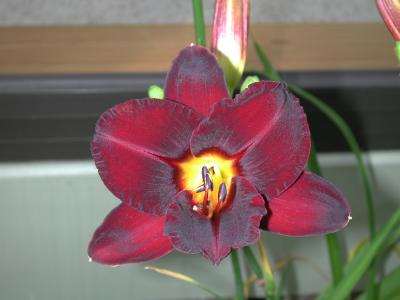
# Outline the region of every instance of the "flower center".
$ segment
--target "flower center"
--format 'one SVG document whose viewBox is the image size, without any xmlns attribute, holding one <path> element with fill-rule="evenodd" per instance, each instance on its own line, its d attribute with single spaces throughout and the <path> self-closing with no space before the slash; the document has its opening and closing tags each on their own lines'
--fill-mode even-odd
<svg viewBox="0 0 400 300">
<path fill-rule="evenodd" d="M 236 160 L 215 152 L 209 153 L 205 153 L 196 158 L 192 156 L 180 162 L 179 182 L 183 185 L 180 187 L 184 190 L 192 191 L 192 198 L 193 210 L 206 217 L 211 218 L 220 212 L 223 208 L 227 206 L 231 197 L 231 186 L 232 178 L 238 174 L 235 164 Z"/>
</svg>

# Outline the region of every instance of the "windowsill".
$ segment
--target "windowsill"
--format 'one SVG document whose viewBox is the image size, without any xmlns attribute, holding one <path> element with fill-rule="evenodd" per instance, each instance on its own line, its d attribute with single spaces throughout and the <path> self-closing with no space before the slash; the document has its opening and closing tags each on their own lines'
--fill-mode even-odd
<svg viewBox="0 0 400 300">
<path fill-rule="evenodd" d="M 191 25 L 132 25 L 130 26 L 57 26 L 25 27 L 0 27 L 0 74 L 101 73 L 162 73 L 167 71 L 172 60 L 182 48 L 193 42 L 193 29 Z M 396 70 L 398 66 L 393 51 L 393 40 L 383 23 L 338 23 L 334 24 L 324 23 L 263 23 L 261 24 L 252 24 L 251 33 L 267 52 L 275 67 L 281 71 L 364 70 Z M 260 70 L 260 64 L 250 41 L 247 64 L 247 70 Z"/>
</svg>

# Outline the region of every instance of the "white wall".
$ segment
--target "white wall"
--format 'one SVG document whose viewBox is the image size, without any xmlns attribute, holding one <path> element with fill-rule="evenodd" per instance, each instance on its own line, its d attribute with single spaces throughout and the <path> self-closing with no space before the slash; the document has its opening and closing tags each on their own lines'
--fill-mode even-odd
<svg viewBox="0 0 400 300">
<path fill-rule="evenodd" d="M 138 24 L 161 23 L 192 23 L 191 0 L 148 0 L 144 1 L 134 0 L 0 0 L 0 25 L 37 25 L 84 24 Z M 380 22 L 380 18 L 376 9 L 374 0 L 252 0 L 251 22 L 270 22 L 275 21 L 294 22 Z M 213 11 L 213 0 L 204 0 L 205 18 L 210 23 Z"/>
<path fill-rule="evenodd" d="M 58 300 L 85 299 L 108 300 L 177 299 L 192 299 L 207 298 L 206 294 L 191 286 L 142 269 L 144 265 L 154 265 L 186 273 L 198 279 L 223 294 L 228 295 L 233 293 L 232 277 L 229 259 L 224 260 L 220 267 L 216 268 L 199 256 L 188 256 L 175 253 L 155 262 L 144 264 L 128 265 L 112 268 L 88 262 L 86 251 L 87 244 L 93 232 L 108 212 L 120 202 L 103 186 L 91 161 L 78 161 L 74 162 L 45 162 L 0 164 L 0 299 Z M 346 194 L 353 207 L 353 220 L 344 232 L 345 240 L 349 247 L 359 240 L 367 236 L 366 215 L 364 200 L 359 178 L 352 154 L 325 154 L 320 157 L 326 176 L 336 183 Z M 382 224 L 400 204 L 400 151 L 371 153 L 368 157 L 374 174 L 376 202 L 375 206 L 379 223 Z M 322 268 L 323 272 L 329 275 L 324 237 L 304 238 L 289 238 L 265 233 L 264 238 L 271 255 L 276 260 L 293 255 L 300 255 L 308 258 Z M 327 284 L 327 280 L 303 262 L 295 262 L 294 274 L 297 274 L 297 282 L 293 274 L 289 276 L 289 282 L 293 292 L 315 292 Z M 392 258 L 392 265 L 400 262 L 398 258 Z"/>
</svg>

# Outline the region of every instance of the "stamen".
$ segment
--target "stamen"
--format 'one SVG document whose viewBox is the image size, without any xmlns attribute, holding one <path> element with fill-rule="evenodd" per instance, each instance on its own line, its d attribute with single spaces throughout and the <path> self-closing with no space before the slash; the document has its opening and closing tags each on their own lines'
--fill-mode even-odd
<svg viewBox="0 0 400 300">
<path fill-rule="evenodd" d="M 225 201 L 227 194 L 227 190 L 226 185 L 224 182 L 219 185 L 218 194 L 218 201 L 221 202 Z"/>
<path fill-rule="evenodd" d="M 207 187 L 208 186 L 206 186 L 203 198 L 203 201 L 201 206 L 203 210 L 204 214 L 206 214 L 207 216 L 208 212 L 209 201 L 208 196 L 209 196 L 208 191 L 209 191 Z"/>
<path fill-rule="evenodd" d="M 207 167 L 205 166 L 203 166 L 201 171 L 203 183 L 204 182 L 205 184 L 206 180 L 206 175 L 209 174 L 209 171 Z"/>
<path fill-rule="evenodd" d="M 212 182 L 210 173 L 207 167 L 205 166 L 203 166 L 202 169 L 201 174 L 202 172 L 202 179 L 206 190 L 209 189 L 212 191 L 213 191 L 213 182 Z"/>
<path fill-rule="evenodd" d="M 209 172 L 207 175 L 206 173 L 205 188 L 207 189 L 211 189 L 209 190 L 213 191 L 213 183 L 210 177 L 210 176 Z"/>
<path fill-rule="evenodd" d="M 203 183 L 202 185 L 198 187 L 193 191 L 196 193 L 204 192 L 205 190 L 205 186 Z"/>
</svg>

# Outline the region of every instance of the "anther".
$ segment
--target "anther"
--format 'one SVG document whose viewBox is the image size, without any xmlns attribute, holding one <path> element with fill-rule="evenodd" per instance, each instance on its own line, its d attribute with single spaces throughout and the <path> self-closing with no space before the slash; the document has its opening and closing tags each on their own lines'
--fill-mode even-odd
<svg viewBox="0 0 400 300">
<path fill-rule="evenodd" d="M 195 189 L 194 192 L 197 193 L 204 192 L 205 190 L 205 185 L 204 184 L 200 186 Z"/>
<path fill-rule="evenodd" d="M 226 185 L 225 183 L 221 183 L 219 186 L 218 193 L 218 201 L 221 202 L 225 201 L 227 194 L 227 190 Z"/>
<path fill-rule="evenodd" d="M 209 171 L 207 167 L 205 166 L 203 166 L 202 169 L 201 174 L 202 172 L 202 179 L 206 190 L 210 189 L 212 192 L 213 188 L 213 183 L 210 176 L 211 176 Z"/>
<path fill-rule="evenodd" d="M 204 182 L 205 184 L 206 180 L 206 175 L 209 174 L 209 171 L 207 167 L 205 166 L 203 166 L 201 171 L 203 183 Z"/>
<path fill-rule="evenodd" d="M 206 175 L 205 185 L 206 189 L 211 189 L 209 190 L 213 191 L 213 183 L 210 177 L 210 174 L 209 173 L 207 174 Z"/>
</svg>

